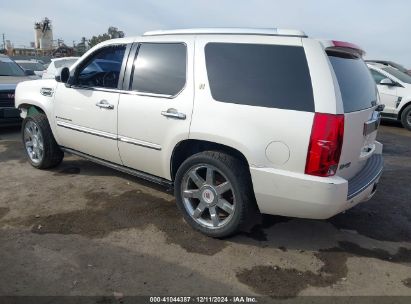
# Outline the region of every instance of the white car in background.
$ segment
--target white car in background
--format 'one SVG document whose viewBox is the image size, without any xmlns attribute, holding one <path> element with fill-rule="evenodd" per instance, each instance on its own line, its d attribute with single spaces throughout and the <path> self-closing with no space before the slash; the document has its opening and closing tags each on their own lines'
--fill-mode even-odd
<svg viewBox="0 0 411 304">
<path fill-rule="evenodd" d="M 54 79 L 58 70 L 65 67 L 69 67 L 68 68 L 72 65 L 77 61 L 79 57 L 63 57 L 61 58 L 57 58 L 51 59 L 51 62 L 47 68 L 47 69 L 43 74 L 42 78 L 45 79 Z"/>
<path fill-rule="evenodd" d="M 15 60 L 16 63 L 25 70 L 30 70 L 34 71 L 35 75 L 41 78 L 45 70 L 45 69 L 44 65 L 40 62 L 36 60 Z"/>
<path fill-rule="evenodd" d="M 405 128 L 411 131 L 411 76 L 403 72 L 392 67 L 377 63 L 368 63 L 369 68 L 377 85 L 379 92 L 382 104 L 385 104 L 385 108 L 381 113 L 382 117 L 393 119 L 400 121 Z"/>
</svg>

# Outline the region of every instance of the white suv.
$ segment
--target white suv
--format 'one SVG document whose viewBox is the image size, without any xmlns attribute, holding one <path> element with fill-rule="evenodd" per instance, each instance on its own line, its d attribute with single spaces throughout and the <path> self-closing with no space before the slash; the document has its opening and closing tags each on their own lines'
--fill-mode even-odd
<svg viewBox="0 0 411 304">
<path fill-rule="evenodd" d="M 378 88 L 381 100 L 381 103 L 385 104 L 385 107 L 381 114 L 383 118 L 394 119 L 400 121 L 405 128 L 411 131 L 411 76 L 393 67 L 384 65 L 377 63 L 373 63 L 369 62 L 368 66 L 373 76 Z"/>
<path fill-rule="evenodd" d="M 201 232 L 214 237 L 225 237 L 243 227 L 253 212 L 308 218 L 325 219 L 370 198 L 374 193 L 382 171 L 382 145 L 375 140 L 379 122 L 377 88 L 362 58 L 363 51 L 353 44 L 335 41 L 319 41 L 308 37 L 301 31 L 274 29 L 197 29 L 150 32 L 141 37 L 109 40 L 91 49 L 70 68 L 63 68 L 55 80 L 38 80 L 19 84 L 16 93 L 16 107 L 21 109 L 23 119 L 22 136 L 29 160 L 33 166 L 41 169 L 59 165 L 65 151 L 163 185 L 173 186 L 177 204 L 188 223 Z"/>
</svg>

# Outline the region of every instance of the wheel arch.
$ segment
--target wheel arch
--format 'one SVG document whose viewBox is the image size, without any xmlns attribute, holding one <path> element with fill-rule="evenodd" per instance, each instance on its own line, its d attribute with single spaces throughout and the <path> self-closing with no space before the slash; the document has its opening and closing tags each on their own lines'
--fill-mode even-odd
<svg viewBox="0 0 411 304">
<path fill-rule="evenodd" d="M 18 108 L 23 112 L 24 110 L 25 116 L 30 116 L 37 113 L 41 113 L 46 114 L 45 110 L 41 107 L 40 106 L 29 103 L 23 103 L 18 106 Z"/>
<path fill-rule="evenodd" d="M 407 107 L 411 105 L 411 99 L 407 99 L 409 100 L 405 102 L 401 107 L 400 111 L 399 111 L 397 119 L 400 120 L 401 120 L 401 117 L 403 112 Z"/>
<path fill-rule="evenodd" d="M 226 145 L 210 141 L 195 139 L 186 139 L 179 142 L 174 148 L 172 152 L 170 163 L 170 171 L 171 179 L 174 180 L 176 174 L 178 169 L 185 160 L 189 157 L 197 153 L 208 151 L 217 151 L 224 152 L 235 157 L 239 159 L 247 166 L 247 170 L 249 170 L 249 164 L 247 159 L 243 153 L 237 149 Z"/>
</svg>

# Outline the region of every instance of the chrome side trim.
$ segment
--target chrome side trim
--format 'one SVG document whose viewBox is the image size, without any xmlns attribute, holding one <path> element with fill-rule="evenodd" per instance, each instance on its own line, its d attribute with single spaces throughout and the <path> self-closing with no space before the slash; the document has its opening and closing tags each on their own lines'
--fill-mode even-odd
<svg viewBox="0 0 411 304">
<path fill-rule="evenodd" d="M 117 135 L 110 133 L 97 130 L 84 127 L 65 122 L 61 121 L 57 121 L 57 126 L 63 127 L 69 129 L 81 132 L 106 138 L 114 140 L 117 140 Z"/>
<path fill-rule="evenodd" d="M 127 167 L 97 158 L 79 151 L 64 147 L 59 147 L 65 152 L 73 154 L 81 157 L 101 165 L 126 173 L 160 185 L 165 186 L 171 189 L 173 186 L 173 182 L 163 178 L 159 177 L 140 171 Z"/>
<path fill-rule="evenodd" d="M 88 90 L 99 91 L 103 92 L 116 93 L 132 95 L 144 96 L 160 98 L 172 99 L 178 95 L 179 93 L 173 96 L 173 95 L 158 94 L 154 93 L 150 93 L 135 91 L 126 90 L 118 89 L 112 89 L 96 87 L 90 87 L 73 85 L 71 88 L 75 89 Z"/>
<path fill-rule="evenodd" d="M 136 145 L 160 151 L 162 148 L 161 146 L 153 143 L 148 142 L 130 138 L 122 136 L 118 136 L 118 140 L 122 141 L 123 142 Z"/>
<path fill-rule="evenodd" d="M 133 144 L 139 146 L 156 150 L 160 151 L 162 148 L 160 145 L 148 142 L 135 139 L 122 136 L 118 136 L 114 134 L 97 130 L 76 125 L 63 121 L 57 121 L 57 126 L 63 127 L 69 129 L 80 132 L 97 136 L 114 140 L 118 140 L 126 143 Z"/>
</svg>

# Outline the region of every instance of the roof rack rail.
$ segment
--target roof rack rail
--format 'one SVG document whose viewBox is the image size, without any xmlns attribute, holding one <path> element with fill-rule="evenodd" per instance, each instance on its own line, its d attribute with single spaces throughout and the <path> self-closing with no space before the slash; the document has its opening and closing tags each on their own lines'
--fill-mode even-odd
<svg viewBox="0 0 411 304">
<path fill-rule="evenodd" d="M 303 31 L 297 30 L 288 29 L 268 28 L 193 28 L 191 29 L 160 30 L 150 31 L 144 33 L 143 36 L 171 35 L 177 35 L 200 34 L 221 34 L 244 35 L 265 35 L 297 37 L 308 37 Z"/>
</svg>

